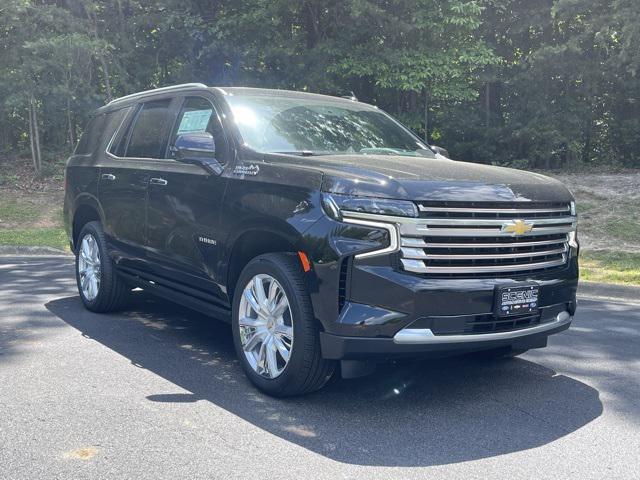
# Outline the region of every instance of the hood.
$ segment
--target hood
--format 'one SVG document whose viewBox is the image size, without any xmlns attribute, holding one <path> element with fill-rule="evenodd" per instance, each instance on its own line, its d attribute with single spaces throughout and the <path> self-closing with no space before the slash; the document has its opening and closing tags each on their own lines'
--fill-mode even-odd
<svg viewBox="0 0 640 480">
<path fill-rule="evenodd" d="M 435 158 L 382 155 L 323 155 L 314 157 L 278 157 L 282 160 L 320 170 L 324 173 L 322 191 L 358 196 L 426 201 L 546 201 L 568 202 L 572 200 L 571 194 L 561 182 L 539 174 L 507 168 L 449 160 L 439 155 Z"/>
</svg>

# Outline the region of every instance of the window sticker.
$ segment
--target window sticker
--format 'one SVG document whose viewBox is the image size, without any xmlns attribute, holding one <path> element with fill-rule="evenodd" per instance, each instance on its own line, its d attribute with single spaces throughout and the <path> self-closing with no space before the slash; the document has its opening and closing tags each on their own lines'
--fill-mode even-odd
<svg viewBox="0 0 640 480">
<path fill-rule="evenodd" d="M 202 110 L 184 111 L 177 133 L 178 135 L 186 133 L 199 132 L 206 131 L 207 126 L 212 113 L 212 109 L 206 109 Z"/>
</svg>

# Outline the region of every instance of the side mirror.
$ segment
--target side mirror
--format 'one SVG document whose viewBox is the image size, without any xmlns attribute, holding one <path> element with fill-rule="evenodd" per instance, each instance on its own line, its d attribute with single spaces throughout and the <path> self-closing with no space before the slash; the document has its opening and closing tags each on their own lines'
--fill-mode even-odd
<svg viewBox="0 0 640 480">
<path fill-rule="evenodd" d="M 207 171 L 216 175 L 222 173 L 223 168 L 215 157 L 216 150 L 213 136 L 208 132 L 196 132 L 179 135 L 171 149 L 174 154 L 177 161 L 200 166 Z"/>
<path fill-rule="evenodd" d="M 441 147 L 432 145 L 431 147 L 436 153 L 441 155 L 447 158 L 450 158 L 447 150 Z"/>
</svg>

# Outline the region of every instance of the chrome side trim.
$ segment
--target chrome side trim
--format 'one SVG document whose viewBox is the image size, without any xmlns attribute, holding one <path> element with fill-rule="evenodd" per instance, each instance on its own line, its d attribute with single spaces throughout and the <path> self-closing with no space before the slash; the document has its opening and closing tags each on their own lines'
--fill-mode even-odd
<svg viewBox="0 0 640 480">
<path fill-rule="evenodd" d="M 396 224 L 392 223 L 387 223 L 368 220 L 351 218 L 344 216 L 343 221 L 347 223 L 383 229 L 389 232 L 390 244 L 385 248 L 355 255 L 355 258 L 358 259 L 384 255 L 396 252 L 399 250 L 399 232 Z"/>
<path fill-rule="evenodd" d="M 558 314 L 554 321 L 524 329 L 506 332 L 499 332 L 479 334 L 455 335 L 436 335 L 429 329 L 416 329 L 406 328 L 398 332 L 393 339 L 394 343 L 399 344 L 439 344 L 464 343 L 511 339 L 544 332 L 571 323 L 572 318 L 567 311 Z"/>
</svg>

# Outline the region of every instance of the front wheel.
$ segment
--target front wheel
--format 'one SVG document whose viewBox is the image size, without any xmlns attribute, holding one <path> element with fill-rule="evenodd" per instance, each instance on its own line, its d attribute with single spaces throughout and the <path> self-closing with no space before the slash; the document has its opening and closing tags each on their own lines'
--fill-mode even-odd
<svg viewBox="0 0 640 480">
<path fill-rule="evenodd" d="M 308 393 L 320 388 L 330 379 L 336 363 L 321 358 L 319 334 L 306 288 L 302 271 L 295 255 L 280 253 L 259 256 L 250 262 L 242 272 L 236 286 L 233 305 L 233 333 L 235 348 L 244 371 L 253 384 L 266 393 L 275 396 L 289 396 Z"/>
</svg>

